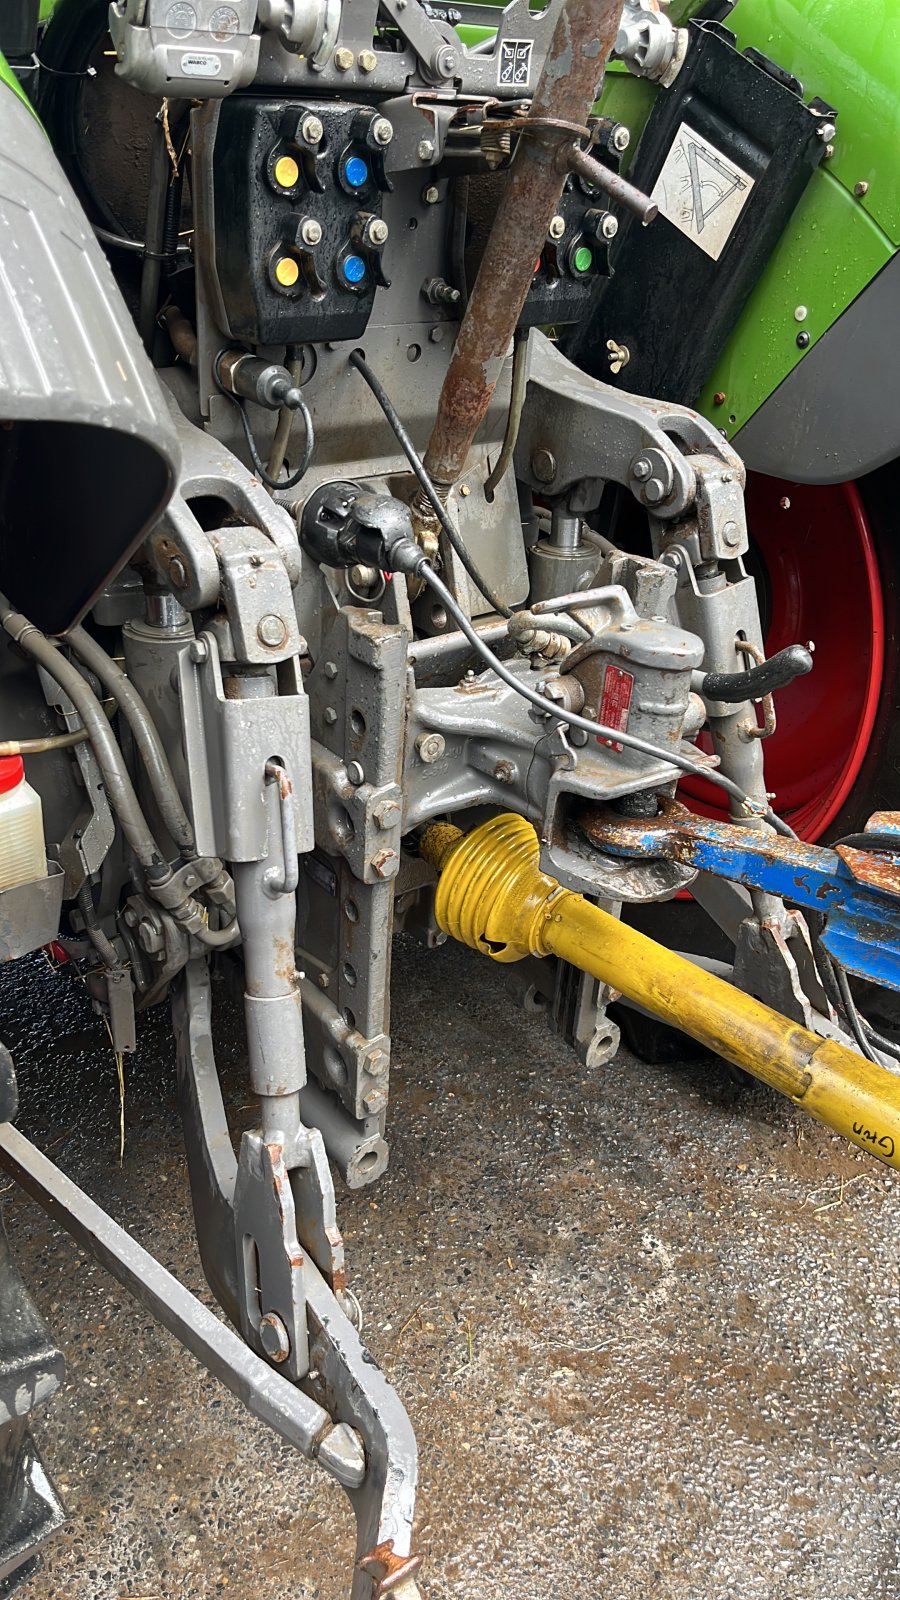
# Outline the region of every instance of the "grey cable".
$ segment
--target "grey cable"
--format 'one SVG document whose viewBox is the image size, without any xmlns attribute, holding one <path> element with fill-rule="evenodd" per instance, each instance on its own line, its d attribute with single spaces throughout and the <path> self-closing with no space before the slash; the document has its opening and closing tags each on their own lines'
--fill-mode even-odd
<svg viewBox="0 0 900 1600">
<path fill-rule="evenodd" d="M 408 432 L 381 383 L 358 349 L 350 354 L 350 363 L 359 371 L 371 390 L 395 434 L 424 493 L 446 537 L 459 558 L 467 574 L 479 591 L 500 615 L 509 617 L 511 612 L 483 578 L 454 525 L 418 453 Z"/>
<path fill-rule="evenodd" d="M 701 777 L 721 788 L 740 804 L 751 815 L 760 816 L 784 837 L 796 838 L 793 830 L 770 809 L 762 811 L 738 785 L 724 775 L 688 758 L 673 750 L 666 750 L 627 732 L 611 728 L 570 711 L 547 699 L 517 678 L 494 654 L 484 642 L 427 559 L 423 557 L 416 567 L 416 574 L 423 578 L 439 597 L 473 647 L 502 681 L 549 717 L 585 731 L 591 736 L 616 742 L 677 768 L 693 776 Z"/>
<path fill-rule="evenodd" d="M 527 366 L 527 332 L 519 329 L 515 335 L 510 398 L 504 437 L 498 458 L 484 484 L 484 493 L 489 502 L 493 500 L 495 490 L 512 462 L 517 440 L 526 390 Z"/>
<path fill-rule="evenodd" d="M 144 764 L 163 823 L 183 855 L 193 858 L 197 853 L 193 827 L 180 797 L 164 746 L 144 700 L 125 673 L 83 627 L 77 625 L 65 636 L 78 656 L 113 695 L 132 732 L 137 749 Z"/>
<path fill-rule="evenodd" d="M 169 869 L 149 829 L 121 752 L 97 698 L 80 672 L 43 633 L 23 615 L 15 611 L 5 596 L 0 595 L 0 623 L 11 638 L 53 678 L 71 699 L 88 734 L 103 777 L 109 798 L 127 840 L 141 866 L 155 879 L 167 874 Z"/>
</svg>

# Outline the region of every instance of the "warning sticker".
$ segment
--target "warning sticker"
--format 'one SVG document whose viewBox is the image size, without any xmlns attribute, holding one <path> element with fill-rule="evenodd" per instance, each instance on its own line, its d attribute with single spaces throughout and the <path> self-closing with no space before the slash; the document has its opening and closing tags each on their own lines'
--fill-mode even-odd
<svg viewBox="0 0 900 1600">
<path fill-rule="evenodd" d="M 607 664 L 605 671 L 598 720 L 604 726 L 619 731 L 627 731 L 632 694 L 634 686 L 634 676 L 622 669 Z M 623 751 L 621 742 L 606 738 L 598 738 L 598 742 L 616 751 Z"/>
<path fill-rule="evenodd" d="M 652 197 L 665 217 L 713 259 L 718 260 L 754 187 L 755 180 L 684 121 L 679 127 L 653 190 Z"/>
</svg>

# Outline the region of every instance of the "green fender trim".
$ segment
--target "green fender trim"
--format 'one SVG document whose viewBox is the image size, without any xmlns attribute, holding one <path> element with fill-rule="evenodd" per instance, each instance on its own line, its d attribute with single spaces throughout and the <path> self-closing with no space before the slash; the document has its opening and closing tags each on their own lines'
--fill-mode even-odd
<svg viewBox="0 0 900 1600">
<path fill-rule="evenodd" d="M 36 118 L 37 116 L 32 105 L 4 56 L 0 52 L 0 84 L 8 86 L 29 109 Z"/>
</svg>

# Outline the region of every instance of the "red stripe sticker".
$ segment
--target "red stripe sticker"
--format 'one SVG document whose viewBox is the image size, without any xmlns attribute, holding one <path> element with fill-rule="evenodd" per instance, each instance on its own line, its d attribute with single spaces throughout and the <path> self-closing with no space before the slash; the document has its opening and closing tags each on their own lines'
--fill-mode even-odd
<svg viewBox="0 0 900 1600">
<path fill-rule="evenodd" d="M 619 731 L 627 731 L 631 701 L 634 685 L 634 676 L 625 670 L 611 665 L 606 666 L 598 719 L 601 724 Z M 623 745 L 617 741 L 600 737 L 597 742 L 617 751 L 622 751 Z"/>
</svg>

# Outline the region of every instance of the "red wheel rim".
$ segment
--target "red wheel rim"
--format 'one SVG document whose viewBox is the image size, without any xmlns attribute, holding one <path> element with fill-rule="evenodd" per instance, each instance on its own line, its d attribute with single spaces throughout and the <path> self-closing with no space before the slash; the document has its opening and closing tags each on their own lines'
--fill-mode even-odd
<svg viewBox="0 0 900 1600">
<path fill-rule="evenodd" d="M 881 691 L 884 660 L 884 622 L 881 579 L 872 536 L 859 492 L 853 482 L 834 486 L 800 485 L 752 474 L 748 477 L 747 508 L 752 547 L 748 565 L 762 581 L 767 656 L 791 643 L 813 641 L 816 647 L 814 671 L 776 696 L 778 731 L 765 744 L 767 786 L 776 795 L 772 805 L 802 838 L 813 841 L 826 831 L 846 802 L 857 779 L 869 745 Z M 716 815 L 726 814 L 711 786 L 688 778 L 682 787 L 701 810 Z"/>
</svg>

